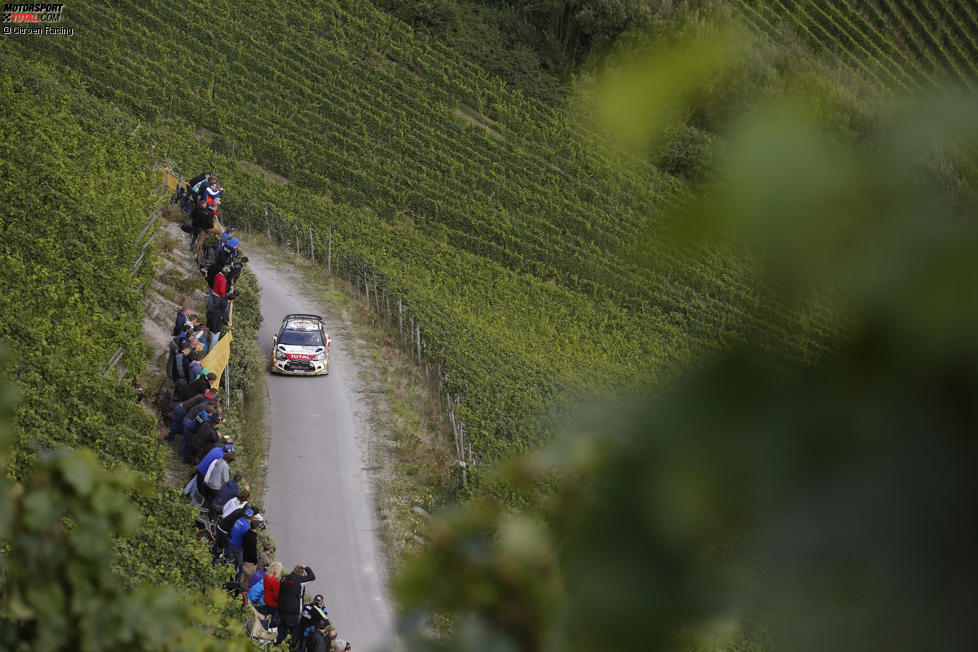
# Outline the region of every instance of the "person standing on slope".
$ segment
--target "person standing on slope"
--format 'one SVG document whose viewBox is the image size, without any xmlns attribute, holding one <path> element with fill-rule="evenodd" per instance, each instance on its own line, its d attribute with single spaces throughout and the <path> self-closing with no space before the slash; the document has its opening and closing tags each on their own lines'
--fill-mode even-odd
<svg viewBox="0 0 978 652">
<path fill-rule="evenodd" d="M 287 635 L 292 634 L 291 648 L 296 648 L 299 643 L 299 636 L 300 616 L 303 600 L 304 584 L 315 580 L 315 574 L 309 566 L 297 565 L 291 573 L 282 579 L 278 599 L 278 611 L 280 619 L 279 631 L 276 645 L 280 645 L 285 639 Z"/>
</svg>

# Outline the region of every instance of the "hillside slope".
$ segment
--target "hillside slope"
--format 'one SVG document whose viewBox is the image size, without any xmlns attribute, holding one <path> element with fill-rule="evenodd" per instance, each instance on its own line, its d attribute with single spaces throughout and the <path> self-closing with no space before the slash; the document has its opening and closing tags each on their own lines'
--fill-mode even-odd
<svg viewBox="0 0 978 652">
<path fill-rule="evenodd" d="M 150 125 L 140 136 L 183 170 L 214 166 L 231 192 L 225 215 L 255 230 L 277 230 L 281 241 L 308 240 L 311 226 L 317 252 L 333 251 L 332 268 L 379 289 L 387 305 L 403 305 L 397 324 L 418 325 L 417 341 L 431 367 L 439 372 L 445 394 L 462 403 L 456 410 L 473 449 L 466 461 L 494 460 L 548 438 L 548 414 L 560 398 L 596 390 L 618 394 L 657 383 L 684 362 L 747 338 L 798 362 L 815 359 L 831 345 L 831 327 L 823 309 L 799 312 L 765 296 L 756 284 L 753 266 L 739 251 L 700 248 L 682 253 L 653 236 L 667 226 L 664 216 L 686 193 L 679 183 L 652 168 L 614 152 L 567 115 L 521 96 L 437 44 L 366 4 L 336 0 L 313 8 L 297 2 L 242 7 L 226 1 L 179 7 L 161 1 L 100 6 L 72 18 L 81 39 L 5 42 L 6 53 L 63 64 L 85 79 L 89 89 Z M 652 242 L 654 270 L 635 262 L 635 250 Z M 754 307 L 771 304 L 779 319 L 757 320 Z M 208 29 L 199 29 L 194 18 L 206 10 Z"/>
</svg>

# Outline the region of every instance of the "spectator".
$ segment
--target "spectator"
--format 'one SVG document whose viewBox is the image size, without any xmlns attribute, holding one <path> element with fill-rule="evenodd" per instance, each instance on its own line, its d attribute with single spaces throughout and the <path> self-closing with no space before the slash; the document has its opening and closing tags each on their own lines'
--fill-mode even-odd
<svg viewBox="0 0 978 652">
<path fill-rule="evenodd" d="M 226 517 L 235 510 L 248 504 L 250 497 L 250 490 L 246 488 L 237 493 L 238 494 L 227 501 L 221 509 L 220 517 L 222 518 Z"/>
<path fill-rule="evenodd" d="M 259 613 L 263 615 L 267 615 L 266 605 L 264 599 L 264 584 L 261 580 L 253 583 L 248 587 L 247 598 Z"/>
<path fill-rule="evenodd" d="M 241 274 L 244 267 L 248 264 L 249 259 L 246 255 L 238 261 L 237 260 L 231 263 L 229 267 L 229 271 L 225 274 L 227 282 L 228 289 L 231 290 Z"/>
<path fill-rule="evenodd" d="M 230 314 L 232 302 L 236 300 L 238 293 L 233 292 L 224 297 L 215 299 L 207 314 L 208 326 L 211 332 L 211 340 L 210 349 L 214 349 L 220 337 L 220 333 L 224 326 L 230 323 Z"/>
<path fill-rule="evenodd" d="M 204 324 L 201 323 L 199 316 L 193 314 L 190 319 L 192 326 L 192 334 L 189 336 L 192 344 L 196 349 L 195 343 L 199 341 L 201 337 L 204 328 Z"/>
<path fill-rule="evenodd" d="M 337 652 L 352 651 L 352 645 L 348 642 L 343 639 L 337 637 L 333 637 L 332 644 L 332 652 Z M 335 635 L 335 629 L 334 632 Z"/>
<path fill-rule="evenodd" d="M 245 533 L 250 532 L 250 526 L 249 517 L 254 515 L 253 509 L 246 507 L 241 515 L 233 524 L 229 531 L 228 544 L 226 547 L 229 561 L 233 561 L 235 570 L 235 579 L 239 582 L 241 578 L 243 559 L 243 540 Z"/>
<path fill-rule="evenodd" d="M 280 579 L 283 568 L 281 563 L 276 561 L 271 563 L 265 573 L 263 578 L 264 590 L 264 598 L 266 606 L 265 615 L 274 614 L 277 621 L 278 615 L 278 611 L 280 584 Z"/>
<path fill-rule="evenodd" d="M 188 339 L 182 336 L 179 342 L 179 350 L 175 353 L 171 379 L 174 383 L 175 391 L 186 391 L 187 384 L 190 382 L 189 371 L 191 347 Z"/>
<path fill-rule="evenodd" d="M 227 276 L 230 272 L 230 268 L 225 266 L 216 274 L 212 283 L 212 288 L 208 298 L 208 309 L 212 306 L 215 299 L 222 298 L 226 295 L 227 287 Z"/>
<path fill-rule="evenodd" d="M 188 306 L 184 305 L 178 310 L 174 327 L 171 334 L 174 336 L 178 336 L 184 333 L 184 326 L 187 322 L 190 314 L 190 310 Z"/>
<path fill-rule="evenodd" d="M 248 581 L 248 585 L 249 589 L 255 586 L 256 584 L 261 583 L 263 584 L 263 580 L 265 572 L 265 569 L 261 568 L 257 568 Z"/>
<path fill-rule="evenodd" d="M 332 646 L 332 642 L 327 633 L 330 625 L 326 620 L 310 627 L 305 639 L 305 650 L 308 652 L 331 652 Z"/>
<path fill-rule="evenodd" d="M 196 474 L 198 491 L 202 493 L 203 491 L 202 487 L 204 483 L 204 477 L 212 462 L 219 457 L 224 457 L 227 453 L 234 452 L 234 448 L 230 443 L 224 445 L 215 447 L 208 452 L 199 463 L 196 468 Z"/>
<path fill-rule="evenodd" d="M 224 456 L 216 458 L 210 465 L 204 476 L 203 492 L 204 498 L 204 505 L 208 506 L 222 486 L 230 479 L 229 465 L 235 458 L 234 452 L 226 452 Z"/>
<path fill-rule="evenodd" d="M 223 190 L 220 186 L 216 178 L 211 178 L 209 181 L 209 185 L 205 189 L 206 195 L 208 199 L 219 203 L 221 194 Z"/>
<path fill-rule="evenodd" d="M 196 206 L 191 213 L 193 232 L 191 240 L 191 249 L 195 251 L 199 250 L 203 242 L 202 233 L 209 232 L 214 229 L 214 220 L 215 214 L 213 210 L 205 199 L 201 198 Z"/>
<path fill-rule="evenodd" d="M 201 374 L 191 382 L 184 393 L 185 395 L 190 396 L 202 393 L 212 388 L 213 383 L 217 380 L 217 375 L 202 367 Z"/>
<path fill-rule="evenodd" d="M 197 432 L 200 424 L 204 421 L 209 421 L 216 410 L 217 404 L 215 400 L 211 399 L 206 401 L 202 401 L 188 410 L 184 416 L 182 428 L 184 437 L 187 443 L 186 448 L 189 453 L 189 445 L 192 440 L 192 436 Z M 197 420 L 202 412 L 208 414 L 208 418 Z"/>
<path fill-rule="evenodd" d="M 176 404 L 171 415 L 171 426 L 169 434 L 164 438 L 171 441 L 174 439 L 177 432 L 182 432 L 184 427 L 183 420 L 187 416 L 187 411 L 203 401 L 210 401 L 215 396 L 209 388 L 204 393 L 196 395 Z M 184 440 L 181 440 L 181 450 L 185 447 Z"/>
<path fill-rule="evenodd" d="M 241 473 L 235 473 L 232 477 L 221 489 L 217 494 L 212 502 L 212 508 L 219 510 L 212 516 L 212 520 L 218 515 L 222 513 L 221 511 L 227 502 L 233 497 L 237 496 L 240 490 L 239 485 L 242 479 Z"/>
<path fill-rule="evenodd" d="M 293 639 L 293 646 L 298 646 L 299 640 L 300 617 L 304 584 L 315 580 L 315 574 L 310 567 L 297 565 L 291 573 L 280 580 L 280 591 L 278 596 L 279 630 L 276 645 L 280 645 L 290 633 Z"/>
<path fill-rule="evenodd" d="M 303 607 L 301 614 L 300 627 L 301 636 L 300 650 L 307 649 L 310 643 L 312 634 L 318 627 L 322 626 L 323 632 L 330 623 L 326 609 L 323 596 L 321 594 L 317 594 L 311 603 Z"/>
<path fill-rule="evenodd" d="M 222 423 L 222 419 L 215 415 L 209 420 L 205 420 L 198 426 L 196 431 L 186 439 L 190 440 L 186 448 L 186 462 L 191 465 L 203 457 L 206 453 L 219 443 L 223 444 L 228 442 L 221 441 L 222 437 L 220 430 Z M 202 412 L 198 418 L 206 414 L 206 412 Z"/>
<path fill-rule="evenodd" d="M 180 444 L 178 448 L 178 455 L 188 463 L 193 457 L 191 446 L 194 440 L 195 429 L 199 430 L 196 424 L 196 418 L 198 414 L 198 409 L 202 410 L 207 409 L 207 405 L 218 402 L 218 395 L 209 388 L 205 393 L 194 396 L 179 405 L 184 406 L 179 430 L 182 434 Z"/>
<path fill-rule="evenodd" d="M 268 567 L 272 560 L 272 556 L 274 553 L 274 547 L 271 542 L 267 541 L 263 545 L 263 549 L 258 555 L 257 568 L 262 571 Z M 256 519 L 262 523 L 261 519 Z"/>
<path fill-rule="evenodd" d="M 241 576 L 240 580 L 243 584 L 250 583 L 251 578 L 257 570 L 258 555 L 257 548 L 257 534 L 263 522 L 254 518 L 249 523 L 249 529 L 243 533 L 242 540 Z"/>
<path fill-rule="evenodd" d="M 216 565 L 218 559 L 222 552 L 227 552 L 226 548 L 228 544 L 230 532 L 237 520 L 244 514 L 245 510 L 251 508 L 247 505 L 243 505 L 226 516 L 220 519 L 216 522 L 215 533 L 215 541 L 212 547 L 212 563 Z"/>
<path fill-rule="evenodd" d="M 190 359 L 188 378 L 193 379 L 197 378 L 202 373 L 202 367 L 199 360 L 203 357 L 197 350 L 193 350 L 193 343 L 190 344 L 192 349 L 189 356 L 189 361 Z"/>
<path fill-rule="evenodd" d="M 172 336 L 168 344 L 168 356 L 166 366 L 166 377 L 173 380 L 175 372 L 174 361 L 177 354 L 188 344 L 193 348 L 193 344 L 190 338 L 189 324 L 184 324 L 184 331 L 177 335 Z"/>
<path fill-rule="evenodd" d="M 230 225 L 226 227 L 225 231 L 218 236 L 218 244 L 219 246 L 228 241 L 232 236 L 232 234 L 235 229 L 234 225 Z"/>
<path fill-rule="evenodd" d="M 216 176 L 209 172 L 204 173 L 195 177 L 188 182 L 190 197 L 196 202 L 199 198 L 204 188 L 208 187 L 212 178 L 216 178 Z"/>
<path fill-rule="evenodd" d="M 211 278 L 222 268 L 231 264 L 238 255 L 239 240 L 235 237 L 231 237 L 219 243 L 215 259 L 211 266 L 209 273 Z"/>
</svg>

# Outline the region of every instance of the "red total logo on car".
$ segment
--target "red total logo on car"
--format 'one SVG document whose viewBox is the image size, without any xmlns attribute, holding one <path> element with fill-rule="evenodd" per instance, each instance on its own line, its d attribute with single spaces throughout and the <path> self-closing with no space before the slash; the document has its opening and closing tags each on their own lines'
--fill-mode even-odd
<svg viewBox="0 0 978 652">
<path fill-rule="evenodd" d="M 313 360 L 315 356 L 312 354 L 287 354 L 287 357 L 291 360 Z"/>
</svg>

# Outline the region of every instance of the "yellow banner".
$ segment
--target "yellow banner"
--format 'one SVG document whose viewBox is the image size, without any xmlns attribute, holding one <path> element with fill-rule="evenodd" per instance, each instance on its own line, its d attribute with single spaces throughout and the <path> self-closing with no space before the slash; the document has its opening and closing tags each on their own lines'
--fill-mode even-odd
<svg viewBox="0 0 978 652">
<path fill-rule="evenodd" d="M 173 193 L 182 182 L 182 181 L 179 177 L 175 175 L 170 167 L 163 167 L 164 178 L 164 182 L 169 192 Z"/>
<path fill-rule="evenodd" d="M 218 378 L 212 383 L 212 387 L 219 388 L 220 383 L 223 372 L 230 358 L 230 345 L 232 338 L 231 332 L 227 331 L 221 337 L 216 347 L 210 351 L 208 353 L 201 362 L 201 366 L 216 374 Z"/>
</svg>

